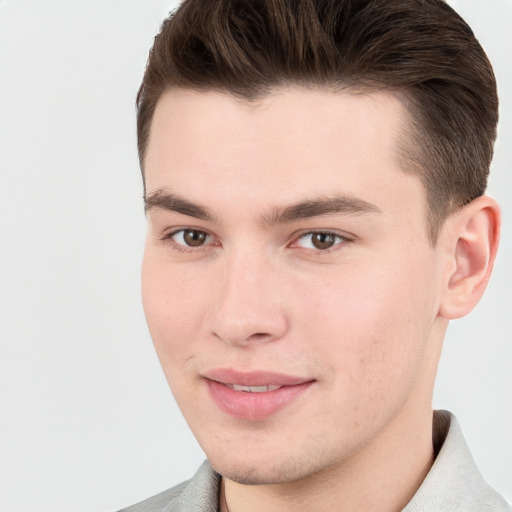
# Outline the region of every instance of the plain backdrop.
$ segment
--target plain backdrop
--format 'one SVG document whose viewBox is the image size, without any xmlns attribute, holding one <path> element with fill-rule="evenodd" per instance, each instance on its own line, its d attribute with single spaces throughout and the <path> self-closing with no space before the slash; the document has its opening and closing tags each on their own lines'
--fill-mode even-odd
<svg viewBox="0 0 512 512">
<path fill-rule="evenodd" d="M 143 316 L 140 298 L 139 272 L 145 228 L 141 184 L 135 147 L 134 100 L 149 48 L 162 20 L 175 3 L 161 0 L 45 0 L 0 0 L 0 389 L 0 512 L 107 512 L 132 504 L 191 476 L 204 457 L 174 403 L 153 350 Z M 503 239 L 499 258 L 485 298 L 469 317 L 450 325 L 435 395 L 435 407 L 451 409 L 458 417 L 475 458 L 485 478 L 510 501 L 512 496 L 512 153 L 512 2 L 508 0 L 455 0 L 451 2 L 471 24 L 495 66 L 501 94 L 501 123 L 489 191 L 503 204 Z"/>
</svg>

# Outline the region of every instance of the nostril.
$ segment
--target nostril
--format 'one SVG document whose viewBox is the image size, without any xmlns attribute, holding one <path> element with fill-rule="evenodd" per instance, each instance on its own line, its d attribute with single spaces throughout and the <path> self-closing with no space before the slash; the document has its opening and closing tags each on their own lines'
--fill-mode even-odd
<svg viewBox="0 0 512 512">
<path fill-rule="evenodd" d="M 204 328 L 212 335 L 229 345 L 265 344 L 282 338 L 287 331 L 288 323 L 284 312 L 276 307 L 265 305 L 246 303 L 237 309 L 233 305 L 235 301 L 217 302 L 204 319 Z"/>
<path fill-rule="evenodd" d="M 256 341 L 259 340 L 263 340 L 271 336 L 269 333 L 254 333 L 247 339 Z"/>
</svg>

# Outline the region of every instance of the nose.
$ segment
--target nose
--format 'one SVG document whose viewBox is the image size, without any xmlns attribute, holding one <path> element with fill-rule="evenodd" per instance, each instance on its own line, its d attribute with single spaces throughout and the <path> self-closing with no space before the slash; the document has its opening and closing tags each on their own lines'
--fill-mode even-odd
<svg viewBox="0 0 512 512">
<path fill-rule="evenodd" d="M 214 300 L 209 309 L 205 319 L 207 329 L 216 337 L 220 339 L 230 346 L 245 346 L 256 342 L 263 343 L 275 341 L 282 338 L 286 334 L 288 327 L 287 315 L 284 310 L 284 299 L 282 291 L 281 274 L 267 259 L 257 255 L 235 254 L 225 259 L 221 273 L 217 281 L 217 293 L 212 294 Z"/>
</svg>

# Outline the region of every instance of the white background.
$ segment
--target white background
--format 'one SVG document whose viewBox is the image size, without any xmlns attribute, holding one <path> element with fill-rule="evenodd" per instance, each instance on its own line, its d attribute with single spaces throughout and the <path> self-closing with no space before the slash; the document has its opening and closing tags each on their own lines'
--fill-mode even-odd
<svg viewBox="0 0 512 512">
<path fill-rule="evenodd" d="M 177 410 L 155 356 L 145 324 L 139 296 L 139 272 L 145 227 L 141 197 L 142 191 L 135 148 L 134 99 L 153 37 L 173 3 L 161 0 L 89 0 L 85 3 L 67 0 L 0 0 L 0 415 L 0 512 L 107 512 L 133 503 L 191 476 L 204 457 Z M 482 473 L 510 502 L 512 498 L 512 182 L 512 68 L 509 63 L 512 46 L 512 2 L 508 0 L 453 0 L 453 4 L 471 24 L 493 61 L 501 92 L 501 123 L 490 191 L 503 205 L 504 230 L 501 252 L 487 295 L 472 315 L 450 326 L 438 381 L 434 406 L 455 411 Z"/>
</svg>

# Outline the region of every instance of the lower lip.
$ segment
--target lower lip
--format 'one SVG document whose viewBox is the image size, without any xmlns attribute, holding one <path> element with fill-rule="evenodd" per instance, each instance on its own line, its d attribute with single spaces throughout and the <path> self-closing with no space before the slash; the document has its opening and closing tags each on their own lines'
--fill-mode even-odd
<svg viewBox="0 0 512 512">
<path fill-rule="evenodd" d="M 247 420 L 261 420 L 273 415 L 289 405 L 293 402 L 309 388 L 314 383 L 312 381 L 290 386 L 284 386 L 278 390 L 256 393 L 236 391 L 222 383 L 207 379 L 206 381 L 208 386 L 210 395 L 214 401 L 222 411 L 234 417 Z"/>
</svg>

